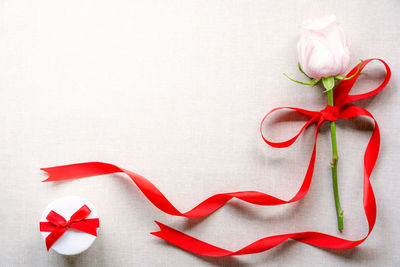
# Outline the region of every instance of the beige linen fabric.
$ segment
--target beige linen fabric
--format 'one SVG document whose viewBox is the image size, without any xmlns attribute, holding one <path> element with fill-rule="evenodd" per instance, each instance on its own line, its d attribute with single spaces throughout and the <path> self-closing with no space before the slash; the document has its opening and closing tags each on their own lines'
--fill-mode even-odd
<svg viewBox="0 0 400 267">
<path fill-rule="evenodd" d="M 323 1 L 68 1 L 3 1 L 0 5 L 0 165 L 1 172 L 0 207 L 0 266 L 308 266 L 398 266 L 400 262 L 398 251 L 400 198 L 399 167 L 399 95 L 400 39 L 399 26 L 400 2 L 396 0 L 356 1 L 337 0 Z M 374 115 L 381 129 L 381 152 L 372 177 L 378 208 L 376 227 L 368 240 L 359 247 L 342 251 L 326 250 L 291 241 L 269 251 L 256 255 L 217 259 L 194 256 L 148 234 L 156 230 L 155 219 L 223 248 L 236 250 L 260 238 L 273 234 L 311 230 L 337 235 L 329 164 L 331 151 L 328 124 L 321 129 L 314 178 L 308 195 L 297 203 L 279 207 L 252 206 L 235 200 L 205 220 L 188 220 L 163 214 L 148 202 L 129 179 L 122 175 L 110 175 L 55 184 L 39 182 L 46 177 L 38 168 L 92 160 L 110 162 L 146 176 L 181 210 L 187 210 L 214 193 L 242 190 L 257 190 L 287 199 L 293 196 L 301 184 L 310 156 L 315 128 L 310 127 L 291 148 L 275 149 L 263 143 L 258 130 L 260 121 L 266 112 L 277 106 L 293 106 L 322 110 L 327 101 L 320 88 L 297 85 L 282 76 L 283 71 L 298 79 L 304 79 L 297 69 L 296 45 L 300 23 L 308 17 L 336 14 L 351 42 L 351 66 L 357 64 L 361 58 L 379 57 L 388 62 L 394 72 L 390 85 L 376 97 L 359 103 Z M 67 195 L 80 195 L 92 202 L 98 210 L 101 222 L 100 234 L 93 246 L 82 255 L 67 258 L 47 251 L 38 229 L 40 216 L 46 205 L 55 199 Z M 345 220 L 343 237 L 359 239 L 368 231 L 362 205 L 363 154 L 371 133 L 372 122 L 367 119 L 338 121 L 339 185 Z M 381 82 L 384 70 L 377 62 L 366 69 L 354 92 L 364 91 Z M 267 135 L 275 140 L 281 140 L 293 134 L 302 122 L 267 123 Z"/>
</svg>

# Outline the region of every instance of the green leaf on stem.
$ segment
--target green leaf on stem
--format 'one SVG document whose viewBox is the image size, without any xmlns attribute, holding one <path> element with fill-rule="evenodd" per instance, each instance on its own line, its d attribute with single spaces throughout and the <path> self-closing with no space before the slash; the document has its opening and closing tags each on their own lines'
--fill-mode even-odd
<svg viewBox="0 0 400 267">
<path fill-rule="evenodd" d="M 302 70 L 300 63 L 299 61 L 298 63 L 298 67 L 301 73 L 303 74 L 310 79 L 314 79 L 310 77 Z"/>
<path fill-rule="evenodd" d="M 284 72 L 283 75 L 284 75 L 289 79 L 292 81 L 293 81 L 300 84 L 307 85 L 311 85 L 313 86 L 317 84 L 320 80 L 321 79 L 313 79 L 309 82 L 304 82 L 293 79 L 286 74 Z"/>
</svg>

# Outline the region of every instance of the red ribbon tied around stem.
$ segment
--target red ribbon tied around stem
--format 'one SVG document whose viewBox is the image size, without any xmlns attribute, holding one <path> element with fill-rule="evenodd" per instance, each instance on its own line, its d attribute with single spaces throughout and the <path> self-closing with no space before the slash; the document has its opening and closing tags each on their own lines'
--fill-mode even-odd
<svg viewBox="0 0 400 267">
<path fill-rule="evenodd" d="M 334 106 L 326 106 L 323 110 L 313 111 L 291 107 L 281 107 L 271 110 L 263 119 L 261 125 L 272 112 L 283 109 L 290 109 L 307 116 L 310 118 L 295 136 L 288 140 L 281 142 L 272 142 L 266 139 L 260 127 L 262 138 L 268 144 L 277 148 L 287 147 L 293 144 L 305 129 L 313 123 L 317 124 L 313 149 L 308 167 L 302 184 L 298 192 L 289 200 L 283 200 L 261 192 L 253 191 L 245 191 L 216 194 L 208 198 L 187 212 L 182 213 L 173 205 L 168 200 L 151 182 L 142 176 L 114 165 L 100 162 L 91 162 L 46 168 L 42 168 L 50 175 L 44 182 L 72 179 L 121 172 L 127 174 L 149 200 L 154 205 L 162 211 L 171 215 L 192 218 L 198 218 L 206 216 L 220 208 L 233 198 L 252 204 L 265 206 L 280 205 L 294 202 L 299 200 L 308 192 L 312 178 L 316 154 L 316 148 L 318 133 L 321 126 L 325 121 L 335 121 L 339 119 L 348 119 L 359 116 L 366 116 L 374 120 L 374 129 L 364 155 L 363 196 L 364 209 L 368 222 L 369 230 L 366 236 L 359 240 L 349 240 L 318 232 L 301 232 L 270 236 L 260 239 L 237 251 L 231 251 L 217 247 L 185 234 L 156 221 L 161 231 L 150 233 L 183 249 L 199 255 L 216 257 L 257 253 L 265 251 L 278 245 L 288 239 L 292 239 L 319 247 L 338 249 L 343 249 L 356 246 L 363 242 L 370 234 L 374 226 L 376 218 L 376 205 L 373 191 L 369 179 L 378 155 L 380 143 L 380 137 L 378 125 L 371 113 L 362 107 L 347 104 L 354 101 L 372 97 L 383 89 L 390 80 L 391 72 L 389 67 L 383 60 L 375 58 L 363 61 L 356 76 L 351 79 L 340 82 L 334 91 Z M 375 60 L 381 62 L 387 71 L 383 83 L 375 89 L 363 94 L 349 95 L 351 89 L 365 66 Z M 358 65 L 347 74 L 348 78 L 357 72 Z"/>
<path fill-rule="evenodd" d="M 59 214 L 52 210 L 49 213 L 46 218 L 48 222 L 40 222 L 40 232 L 51 232 L 46 238 L 46 245 L 48 251 L 54 243 L 70 228 L 78 230 L 92 235 L 97 236 L 97 229 L 99 226 L 99 218 L 92 218 L 86 219 L 92 211 L 84 204 L 79 210 L 74 213 L 68 221 L 63 217 Z"/>
</svg>

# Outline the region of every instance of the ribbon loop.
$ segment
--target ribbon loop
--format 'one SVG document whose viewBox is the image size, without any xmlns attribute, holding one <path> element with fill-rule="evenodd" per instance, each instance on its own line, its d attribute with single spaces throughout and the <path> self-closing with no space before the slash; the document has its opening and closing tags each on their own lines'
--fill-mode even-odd
<svg viewBox="0 0 400 267">
<path fill-rule="evenodd" d="M 268 144 L 273 147 L 280 148 L 287 147 L 293 144 L 301 134 L 308 126 L 314 122 L 318 121 L 320 114 L 320 113 L 316 111 L 312 111 L 298 108 L 288 107 L 280 107 L 273 109 L 265 115 L 261 122 L 260 127 L 260 131 L 262 139 Z M 277 142 L 273 142 L 268 140 L 264 135 L 262 127 L 268 116 L 274 112 L 279 110 L 283 110 L 284 109 L 288 109 L 293 110 L 298 113 L 311 117 L 303 126 L 295 136 L 285 141 Z"/>
<path fill-rule="evenodd" d="M 67 223 L 66 219 L 59 214 L 52 210 L 47 216 L 46 219 L 51 223 L 54 225 L 62 225 Z"/>
<path fill-rule="evenodd" d="M 353 78 L 349 80 L 341 81 L 335 89 L 334 92 L 334 100 L 335 106 L 339 107 L 351 102 L 371 97 L 375 95 L 385 88 L 389 81 L 391 77 L 391 72 L 390 68 L 384 60 L 377 58 L 374 58 L 363 61 L 358 74 Z M 384 65 L 386 72 L 385 78 L 381 84 L 376 88 L 365 93 L 353 95 L 349 95 L 349 93 L 354 84 L 359 77 L 362 71 L 366 65 L 375 60 L 380 62 Z M 345 77 L 349 77 L 356 73 L 358 68 L 357 64 Z"/>
<path fill-rule="evenodd" d="M 70 221 L 74 222 L 83 220 L 84 219 L 91 213 L 91 211 L 87 205 L 83 205 L 82 207 L 71 216 Z"/>
</svg>

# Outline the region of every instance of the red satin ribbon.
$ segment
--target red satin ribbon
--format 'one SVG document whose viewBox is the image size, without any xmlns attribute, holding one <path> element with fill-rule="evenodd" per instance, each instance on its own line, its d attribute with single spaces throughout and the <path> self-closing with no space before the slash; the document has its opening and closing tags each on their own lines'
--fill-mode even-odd
<svg viewBox="0 0 400 267">
<path fill-rule="evenodd" d="M 46 218 L 49 222 L 40 222 L 40 232 L 51 232 L 46 238 L 46 245 L 48 251 L 54 243 L 70 228 L 72 228 L 92 235 L 97 236 L 97 229 L 99 226 L 99 219 L 95 218 L 85 219 L 92 211 L 84 204 L 79 210 L 74 213 L 68 221 L 63 217 L 59 214 L 52 210 L 49 213 Z"/>
<path fill-rule="evenodd" d="M 380 86 L 373 90 L 363 94 L 348 95 L 358 77 L 359 73 L 353 78 L 340 83 L 334 91 L 334 107 L 328 106 L 320 111 L 311 111 L 303 109 L 290 107 L 281 107 L 273 109 L 263 119 L 261 125 L 272 112 L 283 109 L 290 109 L 305 115 L 310 118 L 295 136 L 287 141 L 279 142 L 271 142 L 264 137 L 260 126 L 262 138 L 267 144 L 278 148 L 287 147 L 294 143 L 304 130 L 313 123 L 317 123 L 314 146 L 309 165 L 303 182 L 298 192 L 289 200 L 283 200 L 264 193 L 253 191 L 245 191 L 216 194 L 203 201 L 191 210 L 183 213 L 176 209 L 167 199 L 150 181 L 139 175 L 111 164 L 96 162 L 83 163 L 47 168 L 42 168 L 50 175 L 45 181 L 55 181 L 87 177 L 91 176 L 121 172 L 127 174 L 149 200 L 162 211 L 171 215 L 193 218 L 197 218 L 209 215 L 221 207 L 233 197 L 249 203 L 268 206 L 285 204 L 297 201 L 307 193 L 312 179 L 316 154 L 316 148 L 318 132 L 322 124 L 326 121 L 335 121 L 339 119 L 347 119 L 359 116 L 367 116 L 374 120 L 375 126 L 364 155 L 364 171 L 363 204 L 369 227 L 368 234 L 360 240 L 348 240 L 318 232 L 302 232 L 271 236 L 259 240 L 237 251 L 230 251 L 209 244 L 194 238 L 156 221 L 161 231 L 151 233 L 183 249 L 200 255 L 216 257 L 257 253 L 267 250 L 278 245 L 288 239 L 292 239 L 319 247 L 341 249 L 357 246 L 367 238 L 372 230 L 376 219 L 376 207 L 374 194 L 369 179 L 378 155 L 380 142 L 379 128 L 374 118 L 366 109 L 353 105 L 346 105 L 350 102 L 371 97 L 381 91 L 387 84 L 391 75 L 390 67 L 381 59 L 368 59 L 363 62 L 360 71 L 369 63 L 374 60 L 380 61 L 386 69 L 386 77 Z M 355 66 L 346 77 L 349 77 L 357 72 L 358 66 Z"/>
</svg>

